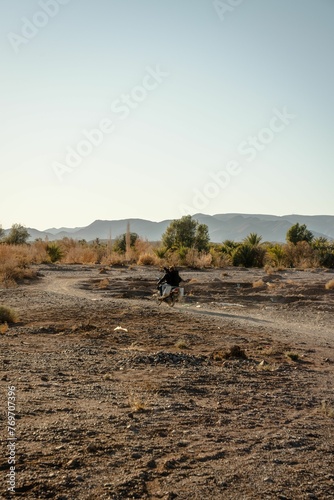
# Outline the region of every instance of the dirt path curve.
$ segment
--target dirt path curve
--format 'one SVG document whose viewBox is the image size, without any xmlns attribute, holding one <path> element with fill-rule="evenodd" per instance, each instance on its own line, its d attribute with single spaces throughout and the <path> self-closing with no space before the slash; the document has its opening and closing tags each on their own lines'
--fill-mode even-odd
<svg viewBox="0 0 334 500">
<path fill-rule="evenodd" d="M 206 315 L 212 317 L 220 318 L 237 326 L 242 326 L 250 330 L 264 328 L 269 331 L 280 335 L 283 340 L 297 343 L 301 340 L 305 344 L 306 339 L 313 345 L 318 345 L 323 347 L 328 346 L 334 347 L 334 337 L 333 328 L 319 325 L 315 323 L 310 323 L 309 318 L 301 319 L 300 317 L 295 318 L 291 315 L 283 314 L 279 318 L 279 313 L 268 310 L 258 310 L 254 315 L 254 307 L 249 310 L 245 308 L 242 314 L 237 314 L 229 312 L 220 312 L 209 310 L 204 307 L 198 308 L 190 307 L 185 310 L 192 314 Z"/>
<path fill-rule="evenodd" d="M 79 286 L 82 281 L 82 276 L 80 279 L 76 277 L 52 276 L 46 276 L 43 281 L 43 285 L 42 285 L 46 292 L 49 292 L 69 296 L 91 300 L 97 300 L 90 291 L 82 289 Z"/>
<path fill-rule="evenodd" d="M 246 328 L 251 331 L 265 330 L 274 335 L 279 334 L 283 341 L 306 344 L 322 347 L 334 347 L 334 339 L 333 328 L 329 326 L 318 324 L 317 319 L 311 323 L 308 317 L 296 316 L 286 311 L 280 314 L 275 308 L 266 308 L 242 307 L 242 314 L 239 313 L 241 307 L 236 304 L 226 305 L 224 310 L 213 310 L 203 304 L 199 307 L 189 304 L 177 304 L 173 310 L 183 314 L 207 316 L 230 326 Z M 47 292 L 93 301 L 105 301 L 116 300 L 106 294 L 98 293 L 82 288 L 86 280 L 95 277 L 91 271 L 81 272 L 80 277 L 74 276 L 47 274 L 37 286 L 42 287 Z M 116 301 L 129 308 L 129 300 L 120 298 Z M 131 299 L 131 304 L 138 306 L 143 304 L 142 299 Z M 164 305 L 159 306 L 151 301 L 150 307 L 164 307 Z M 148 302 L 144 301 L 146 307 Z"/>
</svg>

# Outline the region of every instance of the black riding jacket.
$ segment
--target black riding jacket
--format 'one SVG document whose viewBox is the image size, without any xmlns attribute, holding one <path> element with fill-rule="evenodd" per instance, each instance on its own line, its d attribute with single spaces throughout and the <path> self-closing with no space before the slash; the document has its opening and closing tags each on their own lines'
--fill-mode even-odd
<svg viewBox="0 0 334 500">
<path fill-rule="evenodd" d="M 183 281 L 179 274 L 177 270 L 172 270 L 174 271 L 167 271 L 163 277 L 159 280 L 158 284 L 165 283 L 166 283 L 169 285 L 174 287 L 178 287 L 181 281 Z"/>
</svg>

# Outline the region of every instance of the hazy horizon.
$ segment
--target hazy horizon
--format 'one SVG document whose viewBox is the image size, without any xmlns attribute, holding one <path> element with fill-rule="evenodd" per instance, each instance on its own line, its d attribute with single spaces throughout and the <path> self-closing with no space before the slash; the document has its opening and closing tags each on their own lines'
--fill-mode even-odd
<svg viewBox="0 0 334 500">
<path fill-rule="evenodd" d="M 176 219 L 172 217 L 167 217 L 163 219 L 152 219 L 137 217 L 129 217 L 125 218 L 119 217 L 121 218 L 106 218 L 97 218 L 90 221 L 86 224 L 82 225 L 70 225 L 62 224 L 58 226 L 53 226 L 49 225 L 44 227 L 40 227 L 29 225 L 24 225 L 25 227 L 37 230 L 43 232 L 50 230 L 55 230 L 78 229 L 85 228 L 91 225 L 95 222 L 99 221 L 106 222 L 112 221 L 113 222 L 133 220 L 142 220 L 146 222 L 160 223 L 171 220 Z M 211 214 L 199 212 L 195 214 L 191 214 L 193 218 L 200 215 L 205 216 L 212 217 L 224 215 L 246 216 L 259 217 L 263 216 L 268 217 L 282 217 L 280 218 L 289 217 L 334 217 L 334 215 L 328 214 L 300 214 L 288 213 L 280 215 L 267 213 L 254 213 L 232 212 Z M 8 230 L 11 228 L 9 227 L 3 227 L 4 230 Z M 16 223 L 21 223 L 16 221 Z"/>
</svg>

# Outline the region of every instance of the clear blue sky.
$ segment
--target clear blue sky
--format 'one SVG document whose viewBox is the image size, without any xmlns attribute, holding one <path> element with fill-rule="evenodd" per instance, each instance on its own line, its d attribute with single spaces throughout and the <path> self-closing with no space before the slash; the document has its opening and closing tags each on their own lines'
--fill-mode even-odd
<svg viewBox="0 0 334 500">
<path fill-rule="evenodd" d="M 209 214 L 234 212 L 277 214 L 334 214 L 333 138 L 334 134 L 334 0 L 229 0 L 218 2 L 206 0 L 4 0 L 0 3 L 1 57 L 2 64 L 0 129 L 2 140 L 0 155 L 1 180 L 0 223 L 5 228 L 16 222 L 36 228 L 85 226 L 96 219 L 144 218 L 158 221 L 200 212 Z"/>
</svg>

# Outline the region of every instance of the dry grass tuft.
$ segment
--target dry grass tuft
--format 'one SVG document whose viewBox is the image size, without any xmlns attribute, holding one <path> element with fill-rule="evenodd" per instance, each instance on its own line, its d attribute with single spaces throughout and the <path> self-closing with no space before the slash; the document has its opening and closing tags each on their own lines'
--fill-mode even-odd
<svg viewBox="0 0 334 500">
<path fill-rule="evenodd" d="M 332 404 L 325 400 L 323 400 L 321 404 L 321 412 L 326 416 L 332 418 L 334 418 L 334 407 Z"/>
<path fill-rule="evenodd" d="M 138 265 L 158 265 L 160 261 L 160 259 L 155 255 L 149 252 L 145 252 L 141 254 L 140 254 L 138 259 L 137 262 Z"/>
<path fill-rule="evenodd" d="M 278 348 L 272 347 L 267 347 L 263 349 L 262 348 L 261 355 L 266 356 L 277 356 L 282 354 L 282 353 Z"/>
<path fill-rule="evenodd" d="M 279 367 L 280 366 L 274 363 L 268 363 L 261 361 L 257 366 L 257 370 L 262 371 L 266 371 L 273 372 L 277 370 L 278 370 Z"/>
<path fill-rule="evenodd" d="M 188 341 L 184 339 L 180 339 L 175 343 L 175 347 L 177 347 L 179 349 L 189 349 L 190 347 L 190 345 Z"/>
<path fill-rule="evenodd" d="M 325 284 L 325 288 L 326 290 L 330 290 L 334 289 L 334 279 L 331 280 Z"/>
<path fill-rule="evenodd" d="M 15 286 L 17 282 L 18 282 L 25 278 L 33 278 L 37 274 L 29 269 L 28 265 L 30 261 L 28 254 L 28 248 L 25 246 L 0 245 L 0 283 L 3 283 L 7 287 Z"/>
<path fill-rule="evenodd" d="M 186 265 L 195 269 L 201 269 L 211 267 L 213 259 L 212 255 L 209 253 L 198 252 L 197 250 L 193 249 L 189 249 L 186 254 L 185 259 L 184 257 L 184 262 Z"/>
<path fill-rule="evenodd" d="M 216 351 L 212 353 L 211 356 L 210 356 L 213 361 L 222 361 L 226 359 L 225 354 L 223 351 Z"/>
<path fill-rule="evenodd" d="M 101 259 L 101 265 L 117 266 L 121 266 L 126 265 L 127 261 L 124 254 L 121 254 L 117 252 L 111 252 L 110 254 L 105 256 Z"/>
<path fill-rule="evenodd" d="M 95 264 L 98 259 L 97 254 L 95 250 L 91 248 L 78 245 L 77 246 L 73 246 L 69 248 L 66 254 L 62 259 L 62 262 L 68 264 Z"/>
<path fill-rule="evenodd" d="M 137 395 L 131 395 L 129 398 L 129 404 L 133 412 L 143 412 L 148 410 L 148 404 L 146 400 Z"/>
<path fill-rule="evenodd" d="M 17 312 L 12 309 L 6 306 L 0 306 L 0 323 L 15 323 L 17 320 Z"/>
<path fill-rule="evenodd" d="M 248 359 L 248 358 L 245 352 L 240 346 L 236 345 L 235 345 L 231 347 L 229 351 L 223 352 L 225 351 L 215 351 L 211 354 L 211 358 L 215 361 L 221 361 L 229 359 L 244 359 L 244 360 Z"/>
<path fill-rule="evenodd" d="M 98 283 L 98 288 L 102 290 L 108 289 L 110 284 L 110 282 L 108 278 L 106 278 L 102 280 Z"/>
<path fill-rule="evenodd" d="M 290 351 L 286 352 L 285 351 L 285 356 L 291 360 L 295 362 L 298 362 L 300 360 L 299 355 L 298 353 Z"/>
<path fill-rule="evenodd" d="M 5 323 L 1 324 L 0 325 L 0 334 L 5 334 L 8 330 L 9 329 L 8 324 L 6 321 Z"/>
<path fill-rule="evenodd" d="M 254 287 L 252 288 L 259 288 L 265 286 L 266 284 L 261 278 L 260 280 L 253 282 L 252 286 Z"/>
</svg>

